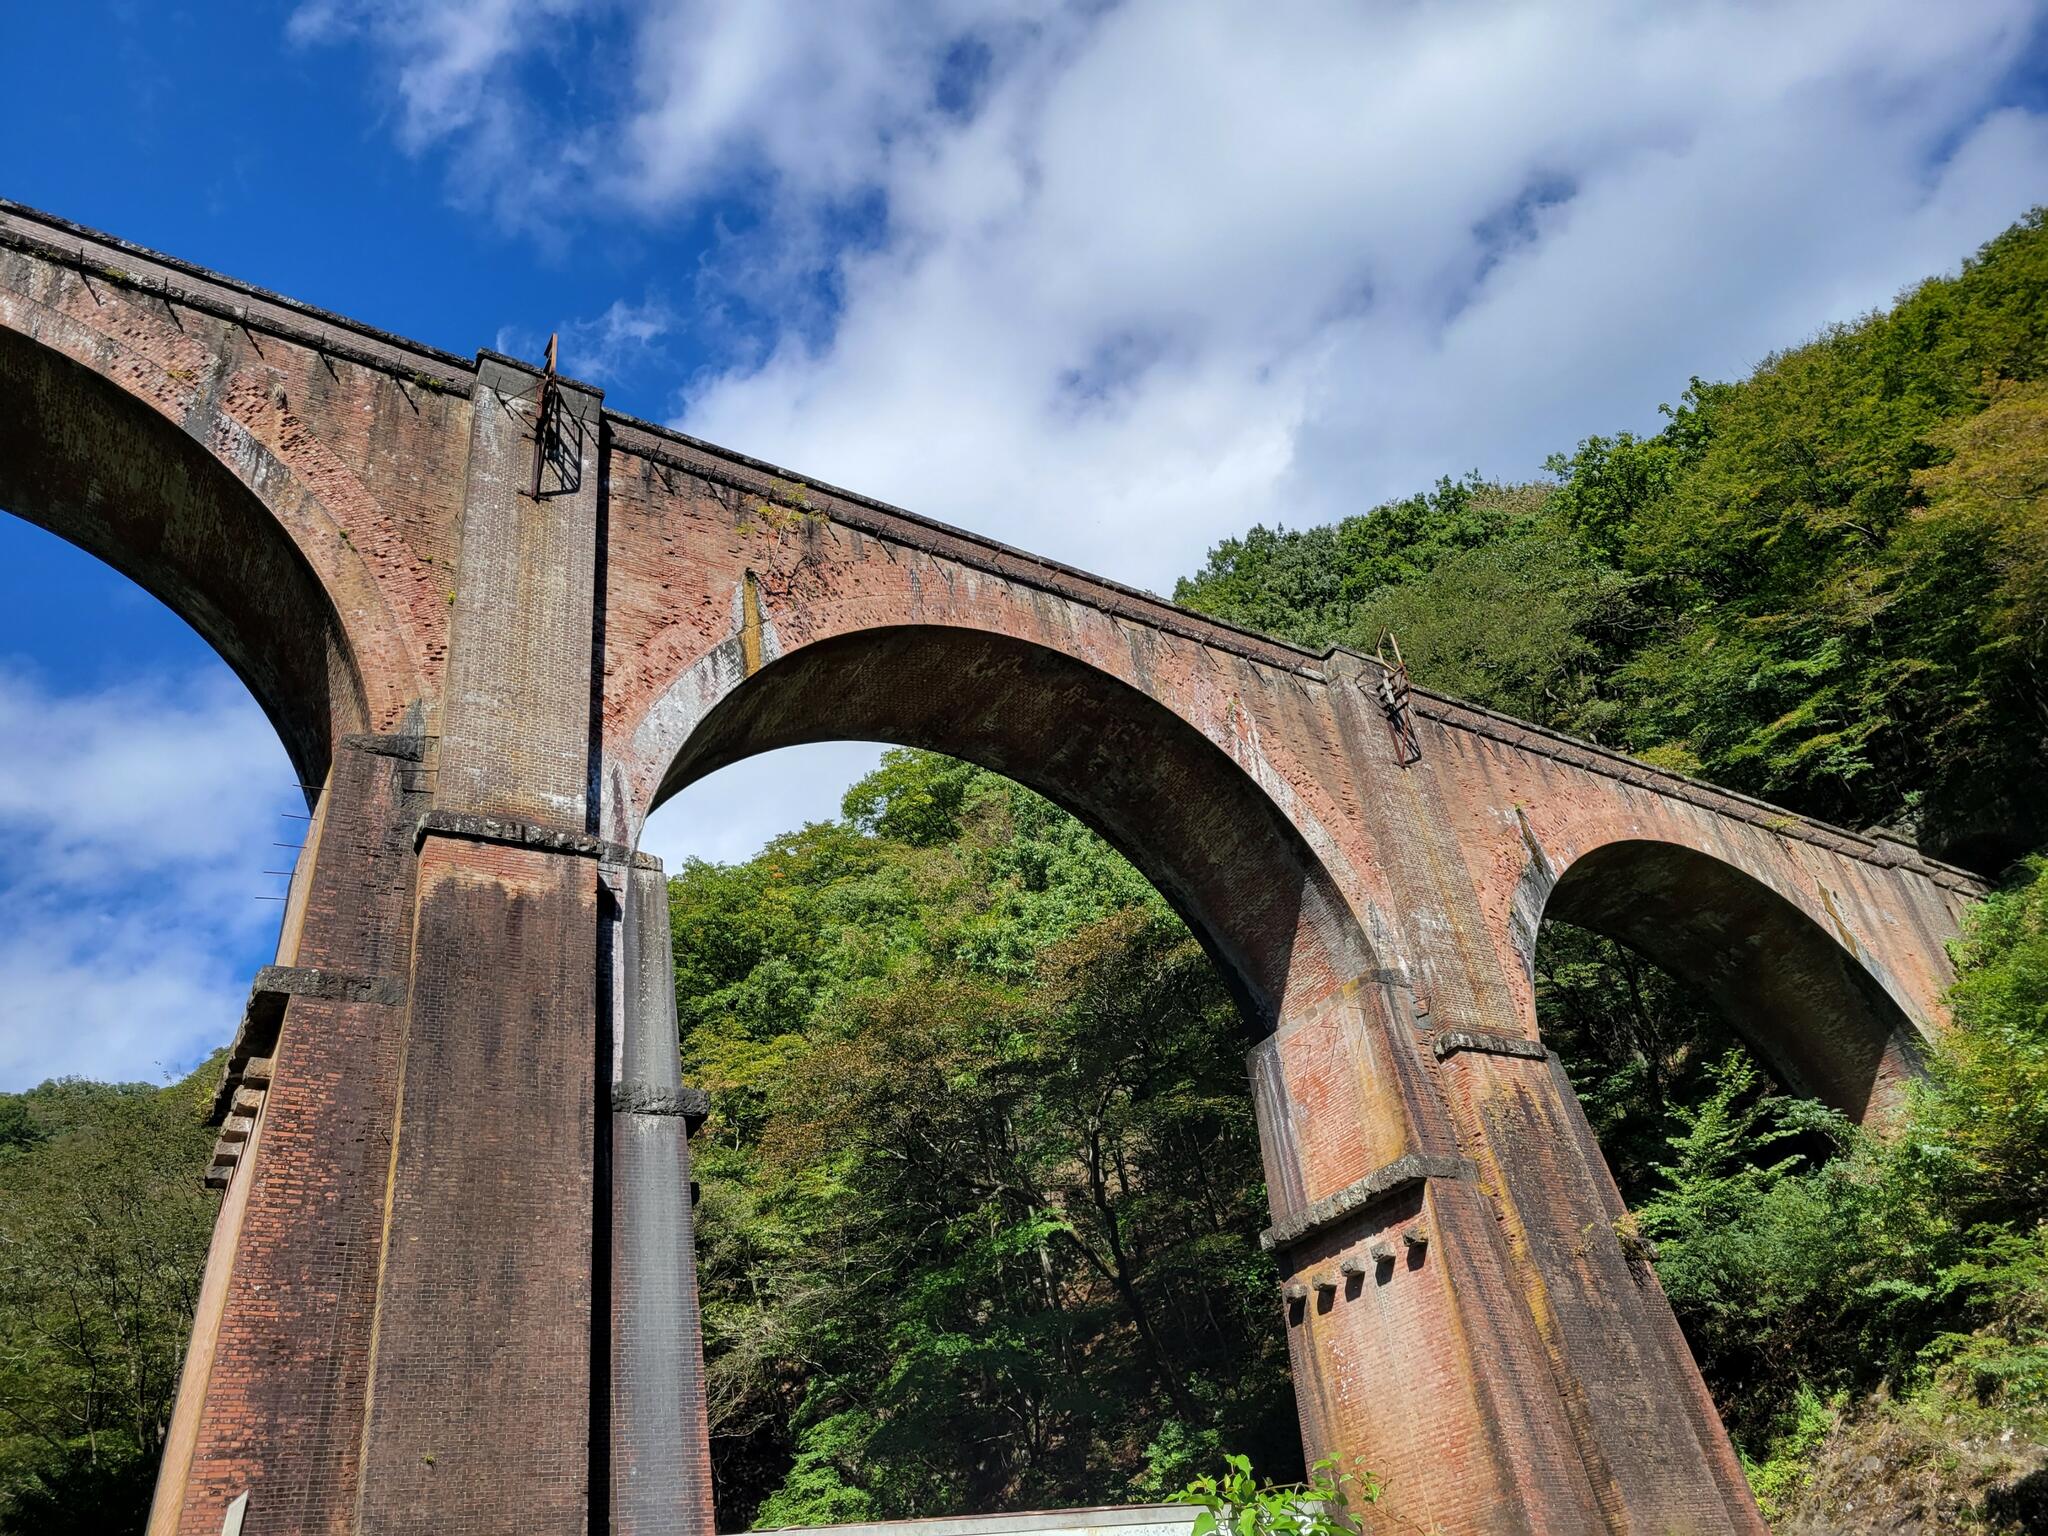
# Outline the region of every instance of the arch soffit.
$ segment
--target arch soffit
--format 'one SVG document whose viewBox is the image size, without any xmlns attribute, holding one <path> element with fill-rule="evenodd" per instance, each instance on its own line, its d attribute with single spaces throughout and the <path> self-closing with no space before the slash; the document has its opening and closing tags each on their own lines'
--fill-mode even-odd
<svg viewBox="0 0 2048 1536">
<path fill-rule="evenodd" d="M 1546 917 L 1571 922 L 1621 941 L 1670 971 L 1703 987 L 1796 1087 L 1856 1116 L 1886 1112 L 1934 1032 L 1890 973 L 1828 909 L 1816 914 L 1813 899 L 1729 858 L 1728 851 L 1673 837 L 1617 836 L 1578 849 L 1560 869 L 1534 843 L 1515 902 L 1516 943 L 1533 972 L 1537 929 Z"/>
<path fill-rule="evenodd" d="M 1871 949 L 1843 913 L 1837 893 L 1813 859 L 1764 830 L 1744 824 L 1717 822 L 1702 828 L 1690 807 L 1674 807 L 1679 813 L 1663 824 L 1593 837 L 1558 851 L 1538 836 L 1518 807 L 1516 812 L 1526 856 L 1510 907 L 1511 939 L 1527 974 L 1533 975 L 1537 934 L 1542 920 L 1563 915 L 1552 910 L 1552 897 L 1559 884 L 1588 880 L 1602 871 L 1633 860 L 1656 860 L 1674 868 L 1689 861 L 1691 870 L 1711 876 L 1716 872 L 1756 886 L 1780 903 L 1788 920 L 1795 915 L 1814 937 L 1822 939 L 1881 990 L 1918 1037 L 1931 1041 L 1935 1031 L 1924 1004 Z"/>
<path fill-rule="evenodd" d="M 1073 811 L 1132 859 L 1184 915 L 1224 969 L 1248 1015 L 1265 1028 L 1302 996 L 1287 984 L 1305 946 L 1338 983 L 1370 969 L 1371 942 L 1344 892 L 1349 871 L 1329 838 L 1265 757 L 1242 709 L 1221 708 L 1207 730 L 1141 683 L 1115 620 L 1081 608 L 1082 621 L 1103 624 L 1113 644 L 1050 644 L 948 614 L 906 623 L 874 623 L 869 607 L 848 624 L 830 603 L 806 610 L 805 638 L 787 645 L 763 615 L 757 666 L 750 671 L 745 632 L 731 635 L 681 670 L 636 722 L 604 793 L 607 836 L 636 845 L 648 813 L 689 782 L 760 752 L 811 741 L 869 739 L 948 752 L 1004 773 Z M 1097 756 L 1089 773 L 1076 767 L 1080 741 L 1112 719 L 1123 749 L 1142 744 L 1184 776 L 1176 788 L 1148 796 L 1155 835 L 1150 841 L 1128 823 L 1143 817 L 1104 784 L 1110 761 Z M 975 672 L 1007 675 L 1019 685 L 999 710 L 938 707 L 942 687 Z M 1189 878 L 1187 864 L 1238 864 L 1244 909 L 1218 912 L 1214 876 Z M 1238 929 L 1286 929 L 1285 957 L 1249 955 Z M 1289 883 L 1287 918 L 1257 904 Z M 1170 807 L 1174 824 L 1160 832 L 1155 816 Z M 735 629 L 745 630 L 741 598 L 735 595 Z M 1146 754 L 1121 749 L 1113 761 L 1131 762 Z M 1215 841 L 1196 851 L 1204 832 Z"/>
<path fill-rule="evenodd" d="M 426 692 L 421 639 L 401 620 L 347 528 L 332 503 L 360 512 L 376 505 L 367 487 L 284 405 L 281 382 L 246 371 L 230 376 L 222 358 L 174 327 L 177 342 L 144 350 L 140 339 L 94 328 L 69 311 L 0 288 L 0 329 L 31 350 L 118 393 L 136 413 L 144 433 L 167 431 L 188 439 L 280 535 L 280 550 L 306 572 L 326 611 L 321 620 L 336 638 L 356 697 L 346 715 L 334 701 L 332 728 L 395 729 Z M 88 549 L 158 596 L 223 655 L 275 723 L 289 715 L 288 701 L 270 698 L 232 653 L 233 640 L 147 577 L 152 561 L 144 554 Z M 305 760 L 312 746 L 279 729 L 302 773 L 322 766 Z M 59 520 L 41 525 L 75 543 Z"/>
<path fill-rule="evenodd" d="M 1035 646 L 1123 686 L 1202 737 L 1237 764 L 1348 892 L 1364 890 L 1349 855 L 1266 751 L 1256 714 L 1243 706 L 1240 684 L 1221 669 L 1231 664 L 1258 666 L 1193 642 L 1165 636 L 1081 603 L 918 552 L 908 557 L 962 573 L 960 582 L 929 583 L 903 614 L 878 615 L 872 598 L 806 597 L 801 624 L 780 625 L 764 600 L 755 617 L 758 668 L 808 646 L 847 637 L 906 628 L 971 631 Z M 747 598 L 737 582 L 730 593 L 729 630 L 723 639 L 678 659 L 634 719 L 612 734 L 614 768 L 602 794 L 605 836 L 634 844 L 648 814 L 694 776 L 676 777 L 699 723 L 750 676 Z M 1164 688 L 1149 645 L 1177 648 L 1202 664 L 1180 670 L 1182 680 Z M 987 623 L 991 610 L 1026 619 L 1025 633 Z M 932 600 L 934 586 L 952 601 Z"/>
</svg>

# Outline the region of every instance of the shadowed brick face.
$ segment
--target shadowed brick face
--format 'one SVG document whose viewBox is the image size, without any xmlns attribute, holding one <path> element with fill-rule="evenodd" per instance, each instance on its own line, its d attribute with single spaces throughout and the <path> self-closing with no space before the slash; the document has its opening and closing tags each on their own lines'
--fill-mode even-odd
<svg viewBox="0 0 2048 1536">
<path fill-rule="evenodd" d="M 1389 720 L 1377 664 L 1252 636 L 1138 593 L 604 411 L 598 392 L 498 357 L 442 354 L 20 208 L 0 203 L 0 501 L 130 573 L 198 627 L 249 684 L 317 795 L 279 944 L 231 1056 L 213 1181 L 227 1188 L 150 1529 L 209 1536 L 244 1492 L 247 1533 L 707 1533 L 711 1506 L 688 1179 L 699 1097 L 676 1076 L 672 974 L 661 872 L 632 851 L 655 804 L 704 773 L 780 745 L 852 736 L 944 750 L 1014 776 L 1076 812 L 1134 859 L 1202 938 L 1244 1011 L 1298 1402 L 1309 1451 L 1359 1457 L 1387 1478 L 1392 1514 L 1444 1532 L 1761 1531 L 1738 1467 L 1654 1275 L 1616 1236 L 1622 1206 L 1566 1079 L 1535 1036 L 1533 946 L 1546 913 L 1611 933 L 1710 992 L 1790 1081 L 1860 1117 L 1886 1114 L 1942 1017 L 1946 940 L 1976 884 L 1906 848 L 1826 827 L 1420 690 Z"/>
</svg>

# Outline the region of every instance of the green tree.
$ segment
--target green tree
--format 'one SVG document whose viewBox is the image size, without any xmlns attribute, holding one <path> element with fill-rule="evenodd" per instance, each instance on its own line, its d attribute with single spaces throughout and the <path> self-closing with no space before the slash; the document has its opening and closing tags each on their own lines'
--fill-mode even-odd
<svg viewBox="0 0 2048 1536">
<path fill-rule="evenodd" d="M 1226 539 L 1210 551 L 1203 570 L 1176 583 L 1174 601 L 1230 622 L 1312 646 L 1357 642 L 1360 601 L 1426 573 L 1451 554 L 1484 546 L 1528 523 L 1549 493 L 1542 487 L 1507 487 L 1484 481 L 1475 473 L 1462 480 L 1441 479 L 1433 491 L 1378 506 L 1329 526 L 1291 531 L 1257 526 L 1242 538 Z"/>
<path fill-rule="evenodd" d="M 1531 720 L 1598 738 L 1612 716 L 1599 694 L 1599 681 L 1616 638 L 1630 633 L 1630 582 L 1597 561 L 1581 542 L 1547 518 L 1485 544 L 1452 553 L 1409 581 L 1381 589 L 1359 603 L 1353 627 L 1345 638 L 1359 649 L 1372 649 L 1382 631 L 1393 632 L 1414 675 L 1439 690 Z"/>
<path fill-rule="evenodd" d="M 746 866 L 686 868 L 672 886 L 687 1070 L 712 1088 L 719 1112 L 698 1142 L 704 1293 L 722 1522 L 798 1523 L 1162 1495 L 1228 1442 L 1286 1468 L 1297 1456 L 1271 1266 L 1255 1245 L 1264 1199 L 1235 1011 L 1193 938 L 1130 866 L 1072 818 L 1007 780 L 943 758 L 902 751 L 846 796 L 846 820 L 779 840 Z"/>
<path fill-rule="evenodd" d="M 1727 1020 L 1668 974 L 1624 946 L 1584 929 L 1554 921 L 1543 925 L 1536 954 L 1537 1016 L 1543 1041 L 1560 1056 L 1624 1199 L 1633 1205 L 1657 1188 L 1674 1109 L 1699 1105 L 1717 1090 L 1716 1067 L 1732 1053 L 1755 1062 Z"/>
<path fill-rule="evenodd" d="M 1700 1102 L 1673 1107 L 1670 1160 L 1657 1166 L 1658 1188 L 1632 1212 L 1640 1233 L 1654 1245 L 1657 1274 L 1680 1317 L 1700 1369 L 1718 1387 L 1717 1403 L 1738 1441 L 1754 1441 L 1771 1425 L 1801 1381 L 1813 1373 L 1830 1342 L 1841 1256 L 1830 1239 L 1832 1218 L 1814 1184 L 1800 1176 L 1814 1165 L 1802 1145 L 1817 1131 L 1842 1137 L 1847 1129 L 1818 1106 L 1777 1095 L 1746 1052 L 1730 1051 L 1706 1070 L 1711 1089 Z"/>
<path fill-rule="evenodd" d="M 166 1431 L 212 1223 L 214 1200 L 200 1185 L 211 1142 L 191 1082 L 167 1089 L 62 1081 L 2 1100 L 11 1131 L 0 1157 L 0 1531 L 140 1531 Z"/>
</svg>

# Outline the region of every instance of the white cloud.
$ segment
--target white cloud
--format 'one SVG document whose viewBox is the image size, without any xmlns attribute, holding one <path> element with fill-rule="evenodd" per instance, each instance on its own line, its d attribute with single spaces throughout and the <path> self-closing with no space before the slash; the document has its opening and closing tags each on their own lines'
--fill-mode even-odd
<svg viewBox="0 0 2048 1536">
<path fill-rule="evenodd" d="M 697 781 L 654 812 L 642 833 L 640 848 L 659 857 L 672 873 L 692 856 L 723 864 L 751 859 L 773 837 L 812 822 L 837 819 L 847 786 L 877 768 L 885 747 L 866 742 L 831 742 L 782 749 L 747 759 Z"/>
<path fill-rule="evenodd" d="M 568 324 L 560 333 L 560 365 L 565 373 L 601 384 L 609 382 L 675 332 L 679 321 L 675 311 L 665 300 L 650 296 L 639 304 L 617 299 L 595 319 Z"/>
<path fill-rule="evenodd" d="M 1957 0 L 1933 26 L 1920 0 L 1812 0 L 1806 4 L 1391 4 L 1288 0 L 1258 6 L 938 0 L 652 0 L 579 12 L 615 33 L 572 64 L 559 35 L 498 4 L 386 0 L 341 11 L 380 39 L 410 144 L 446 143 L 467 189 L 547 184 L 558 207 L 658 221 L 738 198 L 758 217 L 669 287 L 714 307 L 728 290 L 771 318 L 771 340 L 709 359 L 679 425 L 744 451 L 1159 590 L 1252 521 L 1323 521 L 1472 468 L 1515 479 L 1588 433 L 1649 427 L 1694 373 L 1724 378 L 1947 267 L 2048 194 L 2048 119 L 2000 102 L 2044 31 L 2040 0 Z M 762 765 L 684 796 L 649 837 L 726 858 L 837 802 L 816 771 Z M 625 303 L 564 332 L 602 368 L 664 346 L 684 317 Z M 519 94 L 515 64 L 547 48 L 578 88 L 560 99 Z M 508 115 L 545 115 L 561 154 L 536 167 L 532 138 L 500 138 L 486 101 Z"/>
<path fill-rule="evenodd" d="M 17 928 L 0 939 L 0 973 L 7 977 L 6 996 L 0 1003 L 0 1090 L 19 1091 L 56 1076 L 81 1076 L 110 1081 L 162 1080 L 185 1073 L 232 1035 L 248 986 L 248 977 L 232 978 L 210 948 L 136 929 L 126 920 L 102 925 L 101 942 L 94 942 L 67 922 Z"/>
<path fill-rule="evenodd" d="M 622 11 L 621 83 L 555 126 L 569 149 L 544 173 L 594 206 L 657 218 L 714 194 L 751 197 L 764 223 L 714 257 L 714 276 L 785 319 L 779 343 L 702 374 L 681 424 L 734 447 L 1158 588 L 1193 566 L 1208 543 L 1257 519 L 1321 520 L 1473 467 L 1512 478 L 1589 432 L 1648 425 L 1694 372 L 1724 377 L 1956 260 L 2047 193 L 2048 125 L 2038 113 L 1997 109 L 2003 82 L 2041 32 L 2042 6 L 2024 0 L 1966 0 L 1931 28 L 1918 0 L 1817 0 L 1809 5 L 1182 5 L 858 1 L 827 8 L 754 0 L 645 0 Z M 532 165 L 495 154 L 478 97 L 511 88 L 506 64 L 546 35 L 500 4 L 383 0 L 366 10 L 389 52 L 413 143 L 448 138 L 468 170 L 525 180 Z M 848 208 L 871 215 L 848 240 Z"/>
<path fill-rule="evenodd" d="M 585 6 L 582 0 L 304 0 L 287 20 L 286 39 L 304 47 L 366 35 L 389 49 L 395 58 L 397 91 L 403 108 L 401 134 L 415 148 L 449 134 L 497 121 L 503 73 L 521 54 L 546 47 Z"/>
<path fill-rule="evenodd" d="M 0 667 L 0 824 L 0 1047 L 0 1088 L 17 1089 L 60 1073 L 134 1079 L 184 1070 L 232 1034 L 253 965 L 267 959 L 281 908 L 256 896 L 281 893 L 284 882 L 261 871 L 288 868 L 294 853 L 269 844 L 298 841 L 303 824 L 277 814 L 298 808 L 290 770 L 276 737 L 254 704 L 224 672 L 191 679 L 160 677 L 98 692 L 62 693 L 9 665 Z"/>
<path fill-rule="evenodd" d="M 769 173 L 787 197 L 844 197 L 876 184 L 896 152 L 932 137 L 943 114 L 935 93 L 936 77 L 952 45 L 1011 25 L 1051 6 L 981 5 L 965 0 L 852 0 L 829 7 L 790 7 L 742 0 L 654 6 L 639 26 L 633 50 L 637 103 L 625 120 L 612 187 L 639 204 L 657 208 L 726 184 L 735 176 Z"/>
<path fill-rule="evenodd" d="M 826 346 L 790 339 L 760 367 L 728 373 L 697 393 L 683 423 L 693 432 L 1160 589 L 1194 565 L 1207 544 L 1256 520 L 1321 521 L 1469 468 L 1519 478 L 1587 432 L 1647 425 L 1693 372 L 1726 376 L 1954 261 L 2042 196 L 2048 123 L 2018 111 L 1980 118 L 2028 33 L 2019 7 L 1958 7 L 1953 30 L 1931 39 L 1917 7 L 1858 3 L 1797 8 L 1526 9 L 1123 6 L 1042 70 L 1015 67 L 973 122 L 891 158 L 883 179 L 895 225 L 882 248 L 841 256 L 845 311 Z"/>
</svg>

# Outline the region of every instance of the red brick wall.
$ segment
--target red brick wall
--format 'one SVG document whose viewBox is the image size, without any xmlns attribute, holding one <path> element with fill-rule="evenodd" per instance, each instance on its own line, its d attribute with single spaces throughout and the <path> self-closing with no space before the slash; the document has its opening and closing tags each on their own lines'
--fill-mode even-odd
<svg viewBox="0 0 2048 1536">
<path fill-rule="evenodd" d="M 258 1149 L 235 1173 L 250 1186 L 219 1337 L 205 1380 L 190 1481 L 178 1529 L 190 1536 L 217 1536 L 227 1502 L 250 1489 L 249 1536 L 352 1531 L 362 1425 L 403 1017 L 400 1007 L 294 997 L 288 1003 Z M 349 974 L 404 979 L 410 968 L 413 822 L 425 801 L 416 788 L 418 743 L 360 738 L 339 753 L 319 825 L 323 856 L 312 870 L 297 950 L 283 960 Z"/>
</svg>

